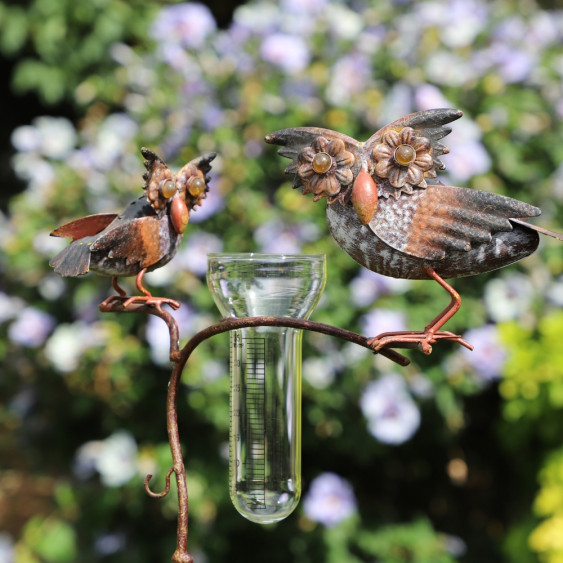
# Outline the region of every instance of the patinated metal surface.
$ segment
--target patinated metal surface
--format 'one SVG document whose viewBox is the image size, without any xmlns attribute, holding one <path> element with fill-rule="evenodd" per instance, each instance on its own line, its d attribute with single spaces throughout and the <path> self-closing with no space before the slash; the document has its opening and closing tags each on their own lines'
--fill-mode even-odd
<svg viewBox="0 0 563 563">
<path fill-rule="evenodd" d="M 215 153 L 209 153 L 186 164 L 177 174 L 173 174 L 163 160 L 150 150 L 143 148 L 141 152 L 145 158 L 145 194 L 133 202 L 119 215 L 105 214 L 89 216 L 68 223 L 51 232 L 52 236 L 71 237 L 73 242 L 49 262 L 56 273 L 66 277 L 73 277 L 85 274 L 90 270 L 114 278 L 113 286 L 120 294 L 113 299 L 125 299 L 129 305 L 135 300 L 154 299 L 141 283 L 144 273 L 159 268 L 169 262 L 176 254 L 189 218 L 189 212 L 202 203 L 208 190 L 208 175 Z M 137 276 L 137 287 L 142 295 L 130 300 L 119 287 L 116 278 L 126 276 Z"/>
<path fill-rule="evenodd" d="M 528 224 L 526 219 L 540 215 L 540 210 L 532 205 L 493 193 L 444 185 L 437 183 L 437 171 L 444 169 L 441 156 L 450 150 L 440 142 L 451 130 L 447 125 L 462 115 L 461 111 L 453 109 L 435 109 L 408 115 L 382 128 L 363 143 L 338 132 L 312 127 L 285 129 L 266 135 L 265 142 L 281 145 L 280 154 L 292 160 L 285 173 L 295 174 L 293 185 L 305 194 L 313 192 L 315 201 L 327 197 L 327 219 L 330 232 L 338 244 L 355 260 L 369 269 L 387 276 L 410 279 L 434 279 L 451 294 L 452 303 L 420 332 L 399 333 L 370 341 L 376 351 L 384 345 L 405 346 L 417 345 L 428 354 L 434 341 L 444 338 L 466 345 L 458 336 L 439 330 L 459 308 L 461 299 L 443 278 L 456 278 L 495 270 L 522 259 L 536 250 L 539 242 L 538 232 L 561 238 L 558 234 Z M 315 167 L 315 157 L 322 166 Z"/>
</svg>

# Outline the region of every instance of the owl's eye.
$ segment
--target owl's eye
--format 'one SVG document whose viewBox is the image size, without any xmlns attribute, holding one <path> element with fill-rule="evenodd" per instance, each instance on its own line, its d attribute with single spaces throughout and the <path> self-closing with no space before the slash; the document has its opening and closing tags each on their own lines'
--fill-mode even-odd
<svg viewBox="0 0 563 563">
<path fill-rule="evenodd" d="M 411 145 L 405 144 L 401 144 L 395 149 L 393 157 L 396 163 L 402 166 L 407 166 L 411 164 L 415 160 L 417 155 L 415 149 Z"/>
<path fill-rule="evenodd" d="M 170 179 L 168 179 L 163 183 L 162 188 L 161 187 L 163 197 L 167 199 L 171 198 L 176 192 L 176 186 L 174 180 Z"/>
<path fill-rule="evenodd" d="M 330 155 L 325 152 L 320 152 L 314 155 L 312 162 L 312 167 L 315 172 L 319 174 L 326 173 L 332 166 L 332 159 Z"/>
<path fill-rule="evenodd" d="M 206 189 L 206 183 L 204 179 L 196 176 L 191 179 L 188 184 L 188 191 L 192 197 L 196 197 L 200 196 L 204 194 Z"/>
</svg>

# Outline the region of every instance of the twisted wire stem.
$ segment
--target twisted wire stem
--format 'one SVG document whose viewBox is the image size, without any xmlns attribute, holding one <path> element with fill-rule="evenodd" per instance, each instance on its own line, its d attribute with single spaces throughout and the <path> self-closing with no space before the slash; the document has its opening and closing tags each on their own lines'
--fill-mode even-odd
<svg viewBox="0 0 563 563">
<path fill-rule="evenodd" d="M 177 540 L 176 549 L 171 559 L 173 563 L 193 563 L 193 559 L 187 550 L 189 509 L 188 489 L 177 420 L 177 400 L 180 381 L 185 366 L 191 355 L 200 343 L 218 334 L 238 329 L 261 326 L 272 326 L 292 328 L 316 332 L 340 338 L 372 350 L 369 344 L 369 339 L 356 333 L 325 324 L 302 319 L 266 316 L 243 318 L 226 318 L 197 333 L 180 350 L 179 343 L 179 331 L 177 322 L 173 315 L 162 307 L 160 303 L 145 304 L 141 302 L 125 303 L 126 298 L 117 296 L 111 300 L 107 300 L 99 306 L 100 312 L 127 313 L 141 313 L 154 315 L 162 319 L 168 327 L 170 336 L 170 359 L 174 365 L 168 387 L 166 409 L 167 429 L 173 464 L 167 473 L 164 490 L 159 493 L 152 492 L 149 483 L 153 475 L 147 475 L 144 482 L 145 491 L 151 498 L 163 498 L 169 493 L 172 472 L 176 477 L 178 500 Z M 402 366 L 407 366 L 410 362 L 406 357 L 392 349 L 385 348 L 375 352 Z"/>
</svg>

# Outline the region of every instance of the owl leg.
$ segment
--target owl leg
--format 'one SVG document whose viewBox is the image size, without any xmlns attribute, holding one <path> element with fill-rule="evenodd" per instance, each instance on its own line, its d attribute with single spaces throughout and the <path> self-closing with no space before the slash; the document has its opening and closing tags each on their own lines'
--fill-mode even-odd
<svg viewBox="0 0 563 563">
<path fill-rule="evenodd" d="M 163 297 L 153 297 L 149 291 L 143 286 L 143 279 L 147 270 L 144 268 L 136 275 L 136 287 L 142 295 L 138 296 L 133 296 L 124 301 L 123 306 L 125 309 L 134 304 L 150 305 L 160 309 L 163 304 L 167 304 L 171 307 L 176 310 L 180 308 L 180 303 L 171 299 Z"/>
<path fill-rule="evenodd" d="M 110 297 L 100 304 L 99 308 L 103 311 L 110 311 L 113 304 L 118 303 L 122 306 L 121 310 L 130 308 L 133 305 L 149 305 L 159 309 L 166 303 L 171 307 L 176 310 L 180 307 L 180 303 L 171 299 L 163 297 L 153 297 L 149 291 L 143 285 L 143 279 L 147 269 L 143 269 L 136 275 L 136 287 L 142 295 L 136 296 L 127 296 L 126 292 L 117 284 L 117 277 L 112 277 L 112 285 L 119 294 Z"/>
<path fill-rule="evenodd" d="M 118 282 L 118 278 L 114 276 L 113 278 L 112 276 L 112 286 L 121 297 L 126 297 L 126 292 L 119 286 Z"/>
<path fill-rule="evenodd" d="M 424 331 L 407 331 L 383 333 L 369 340 L 368 344 L 377 352 L 383 348 L 417 348 L 425 354 L 430 354 L 432 350 L 432 345 L 439 340 L 447 340 L 456 342 L 471 350 L 473 346 L 469 344 L 460 336 L 448 331 L 443 331 L 439 329 L 458 311 L 461 305 L 461 299 L 459 295 L 452 286 L 451 286 L 431 268 L 427 266 L 426 270 L 429 276 L 441 285 L 451 295 L 451 300 L 447 307 L 439 314 L 425 327 Z"/>
</svg>

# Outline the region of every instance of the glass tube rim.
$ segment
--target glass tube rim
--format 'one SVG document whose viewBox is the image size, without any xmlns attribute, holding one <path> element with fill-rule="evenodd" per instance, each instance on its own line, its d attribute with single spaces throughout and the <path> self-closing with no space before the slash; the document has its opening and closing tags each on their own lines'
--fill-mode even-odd
<svg viewBox="0 0 563 563">
<path fill-rule="evenodd" d="M 326 254 L 318 253 L 314 254 L 281 253 L 239 252 L 231 253 L 211 253 L 207 254 L 208 262 L 215 260 L 229 261 L 262 262 L 267 263 L 272 262 L 297 261 L 299 260 L 309 262 L 326 261 Z"/>
</svg>

